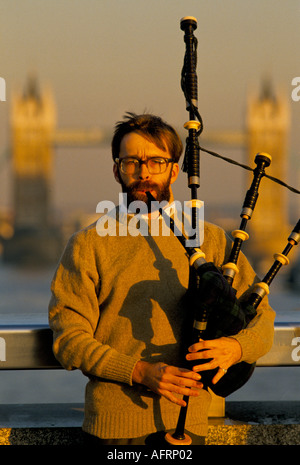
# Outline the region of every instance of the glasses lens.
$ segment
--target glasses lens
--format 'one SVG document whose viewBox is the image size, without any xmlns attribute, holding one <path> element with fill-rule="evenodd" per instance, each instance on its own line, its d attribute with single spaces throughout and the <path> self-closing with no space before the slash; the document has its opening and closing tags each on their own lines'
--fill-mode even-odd
<svg viewBox="0 0 300 465">
<path fill-rule="evenodd" d="M 165 159 L 157 157 L 158 158 L 152 158 L 148 159 L 148 165 L 147 163 L 149 173 L 152 174 L 158 174 L 162 173 L 166 170 L 167 166 L 167 163 Z"/>
<path fill-rule="evenodd" d="M 133 175 L 138 173 L 141 167 L 141 165 L 145 163 L 150 174 L 160 174 L 166 171 L 168 165 L 172 160 L 159 157 L 153 157 L 144 161 L 139 159 L 131 158 L 126 158 L 120 161 L 120 165 L 121 171 L 125 174 L 129 175 Z"/>
<path fill-rule="evenodd" d="M 139 167 L 139 162 L 137 159 L 133 159 L 127 158 L 128 159 L 121 160 L 121 169 L 123 173 L 131 175 L 136 173 L 138 171 Z"/>
</svg>

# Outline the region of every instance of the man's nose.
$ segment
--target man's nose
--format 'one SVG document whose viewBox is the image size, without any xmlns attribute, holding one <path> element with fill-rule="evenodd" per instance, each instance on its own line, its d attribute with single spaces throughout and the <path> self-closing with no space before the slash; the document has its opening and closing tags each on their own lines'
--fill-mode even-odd
<svg viewBox="0 0 300 465">
<path fill-rule="evenodd" d="M 140 166 L 139 174 L 139 178 L 142 179 L 149 179 L 150 176 L 146 163 L 142 163 Z"/>
</svg>

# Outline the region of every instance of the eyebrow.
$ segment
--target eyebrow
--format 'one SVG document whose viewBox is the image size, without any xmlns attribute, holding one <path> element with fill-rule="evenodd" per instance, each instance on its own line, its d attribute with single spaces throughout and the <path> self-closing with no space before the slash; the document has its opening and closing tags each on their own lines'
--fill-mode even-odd
<svg viewBox="0 0 300 465">
<path fill-rule="evenodd" d="M 157 154 L 157 155 L 148 156 L 144 157 L 146 159 L 156 158 L 160 158 L 166 160 L 174 160 L 170 157 L 166 156 L 165 157 Z M 136 155 L 130 155 L 120 158 L 119 156 L 119 160 L 123 160 L 129 158 L 131 158 L 139 160 L 143 160 L 143 158 L 138 156 Z"/>
</svg>

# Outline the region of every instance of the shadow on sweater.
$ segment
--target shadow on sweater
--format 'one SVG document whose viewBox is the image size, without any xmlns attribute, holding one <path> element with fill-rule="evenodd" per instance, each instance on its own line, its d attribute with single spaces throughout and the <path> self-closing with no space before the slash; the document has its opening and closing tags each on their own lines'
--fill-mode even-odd
<svg viewBox="0 0 300 465">
<path fill-rule="evenodd" d="M 185 307 L 186 289 L 179 280 L 177 272 L 173 267 L 172 262 L 164 257 L 163 253 L 159 248 L 151 235 L 144 237 L 155 256 L 154 266 L 159 272 L 159 280 L 144 280 L 133 285 L 125 299 L 119 315 L 129 319 L 131 323 L 133 337 L 139 344 L 142 340 L 144 347 L 141 353 L 141 359 L 150 363 L 161 362 L 172 365 L 184 367 L 186 364 L 183 347 L 186 343 L 183 335 L 190 334 L 189 327 L 191 318 Z M 136 394 L 140 389 L 140 397 L 132 396 L 131 400 L 142 408 L 148 408 L 143 398 L 148 397 L 153 398 L 154 419 L 157 427 L 161 428 L 163 424 L 160 409 L 159 397 L 148 390 L 143 385 L 139 389 L 135 389 Z M 157 304 L 168 320 L 161 319 L 162 321 L 153 321 L 153 305 Z M 163 343 L 157 344 L 153 342 L 157 336 L 153 326 L 159 330 L 159 340 Z M 125 394 L 130 397 L 130 391 L 124 389 Z M 142 296 L 142 309 L 140 304 Z M 171 340 L 175 342 L 167 342 Z"/>
</svg>

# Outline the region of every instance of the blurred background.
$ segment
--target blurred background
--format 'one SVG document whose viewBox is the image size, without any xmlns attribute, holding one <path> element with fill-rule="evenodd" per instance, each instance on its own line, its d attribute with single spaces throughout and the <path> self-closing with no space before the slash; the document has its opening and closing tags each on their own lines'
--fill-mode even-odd
<svg viewBox="0 0 300 465">
<path fill-rule="evenodd" d="M 185 49 L 180 18 L 193 15 L 198 20 L 197 37 L 198 106 L 205 125 L 199 143 L 206 148 L 254 167 L 254 156 L 259 151 L 269 152 L 273 161 L 267 172 L 300 190 L 300 102 L 292 100 L 292 80 L 300 74 L 300 2 L 296 0 L 211 1 L 187 0 L 50 0 L 2 0 L 0 6 L 0 74 L 2 86 L 0 101 L 0 323 L 46 323 L 51 281 L 57 261 L 70 234 L 96 219 L 96 205 L 103 200 L 118 202 L 119 185 L 113 179 L 110 143 L 115 123 L 128 111 L 156 113 L 173 125 L 184 139 L 186 135 L 182 125 L 188 120 L 180 79 Z M 263 276 L 273 262 L 273 253 L 283 251 L 289 233 L 299 218 L 300 196 L 265 178 L 261 183 L 259 200 L 249 228 L 250 238 L 244 249 L 258 272 Z M 205 219 L 221 225 L 228 232 L 239 227 L 241 207 L 251 179 L 247 171 L 201 152 L 199 197 L 205 202 Z M 82 400 L 83 378 L 80 374 L 57 373 L 53 388 L 53 373 L 0 373 L 0 401 L 4 402 L 47 401 Z M 300 273 L 299 250 L 291 252 L 291 263 L 274 282 L 270 299 L 279 321 L 300 321 Z M 259 369 L 256 378 L 234 395 L 239 397 L 299 399 L 300 385 L 297 369 L 286 369 L 284 379 L 277 369 Z M 189 199 L 186 174 L 181 173 L 174 187 L 175 198 L 182 201 Z M 70 376 L 76 377 L 76 382 L 70 383 Z"/>
</svg>

